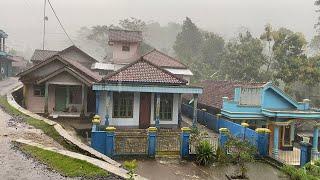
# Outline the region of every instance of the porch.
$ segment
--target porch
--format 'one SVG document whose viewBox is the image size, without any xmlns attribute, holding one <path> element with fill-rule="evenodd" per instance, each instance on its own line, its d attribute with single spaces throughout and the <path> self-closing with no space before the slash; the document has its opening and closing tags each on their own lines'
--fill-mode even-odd
<svg viewBox="0 0 320 180">
<path fill-rule="evenodd" d="M 181 121 L 181 93 L 190 93 L 194 94 L 194 103 L 196 108 L 198 94 L 202 93 L 202 89 L 197 87 L 181 86 L 171 86 L 139 85 L 117 84 L 95 84 L 92 89 L 96 91 L 96 114 L 99 114 L 102 119 L 102 123 L 100 124 L 114 126 L 118 128 L 136 128 L 145 129 L 151 126 L 154 126 L 158 128 L 172 128 L 174 129 L 180 127 Z"/>
</svg>

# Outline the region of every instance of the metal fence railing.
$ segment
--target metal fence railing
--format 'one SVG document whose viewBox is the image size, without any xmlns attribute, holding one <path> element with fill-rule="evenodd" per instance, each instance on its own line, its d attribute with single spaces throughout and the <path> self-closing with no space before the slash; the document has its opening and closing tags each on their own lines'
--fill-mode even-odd
<svg viewBox="0 0 320 180">
<path fill-rule="evenodd" d="M 156 146 L 156 153 L 159 154 L 164 155 L 169 154 L 167 155 L 174 154 L 179 154 L 180 150 L 181 143 L 180 138 L 180 134 L 178 133 L 160 133 L 157 135 Z"/>
</svg>

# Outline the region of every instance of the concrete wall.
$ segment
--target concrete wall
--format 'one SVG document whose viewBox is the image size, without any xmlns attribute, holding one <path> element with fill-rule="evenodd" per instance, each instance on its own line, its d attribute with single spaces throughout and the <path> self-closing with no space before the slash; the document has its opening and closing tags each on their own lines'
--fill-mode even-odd
<svg viewBox="0 0 320 180">
<path fill-rule="evenodd" d="M 112 47 L 113 53 L 113 59 L 127 59 L 137 57 L 139 56 L 139 43 L 133 43 L 129 44 L 130 46 L 130 51 L 122 51 L 122 46 L 125 45 L 124 43 L 116 42 L 115 41 Z"/>
<path fill-rule="evenodd" d="M 112 117 L 113 109 L 113 96 L 111 91 L 110 94 L 109 99 L 106 91 L 101 91 L 101 93 L 99 101 L 99 109 L 98 113 L 102 118 L 102 124 L 104 124 L 105 120 L 106 112 L 108 112 L 109 118 L 109 124 L 113 126 L 118 126 L 135 127 L 139 127 L 140 102 L 140 93 L 136 92 L 134 95 L 133 114 L 133 118 L 114 118 Z M 179 98 L 179 94 L 174 94 L 173 99 L 173 111 L 172 120 L 170 121 L 161 121 L 160 119 L 160 125 L 169 126 L 170 128 L 173 124 L 175 127 L 178 123 L 178 112 Z M 154 93 L 152 93 L 151 96 L 151 109 L 150 124 L 153 125 L 155 124 L 154 117 Z"/>
<path fill-rule="evenodd" d="M 264 93 L 263 101 L 262 104 L 263 108 L 283 109 L 296 108 L 295 106 L 294 106 L 284 98 L 282 97 L 276 92 L 273 89 L 269 88 Z"/>
</svg>

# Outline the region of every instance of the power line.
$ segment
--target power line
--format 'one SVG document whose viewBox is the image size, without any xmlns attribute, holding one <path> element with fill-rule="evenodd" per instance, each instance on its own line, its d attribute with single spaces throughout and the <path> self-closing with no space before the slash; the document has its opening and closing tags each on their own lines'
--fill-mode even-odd
<svg viewBox="0 0 320 180">
<path fill-rule="evenodd" d="M 72 44 L 75 45 L 74 43 L 66 31 L 60 20 L 55 11 L 50 1 L 51 0 L 47 0 L 52 10 L 60 25 L 66 35 Z"/>
</svg>

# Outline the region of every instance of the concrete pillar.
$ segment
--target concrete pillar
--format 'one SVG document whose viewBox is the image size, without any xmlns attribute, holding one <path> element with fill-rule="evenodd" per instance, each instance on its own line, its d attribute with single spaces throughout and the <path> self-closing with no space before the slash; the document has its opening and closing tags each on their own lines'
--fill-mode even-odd
<svg viewBox="0 0 320 180">
<path fill-rule="evenodd" d="M 160 93 L 156 93 L 156 116 L 155 123 L 155 127 L 159 129 L 160 127 Z"/>
<path fill-rule="evenodd" d="M 198 94 L 193 94 L 194 101 L 193 104 L 194 104 L 193 109 L 193 116 L 192 127 L 195 128 L 196 127 L 197 119 L 197 110 L 198 98 Z"/>
<path fill-rule="evenodd" d="M 86 112 L 86 107 L 85 109 L 86 103 L 86 87 L 83 83 L 82 85 L 82 92 L 81 90 L 82 94 L 81 99 L 82 97 L 81 104 L 82 102 L 81 107 L 81 116 L 84 116 Z"/>
<path fill-rule="evenodd" d="M 45 83 L 45 101 L 44 112 L 47 116 L 48 114 L 48 90 L 49 84 L 47 83 Z"/>
<path fill-rule="evenodd" d="M 312 154 L 313 160 L 314 158 L 318 152 L 318 142 L 319 130 L 318 126 L 315 126 L 313 130 L 313 135 L 312 150 Z"/>
<path fill-rule="evenodd" d="M 274 157 L 277 158 L 278 158 L 279 142 L 279 127 L 278 125 L 274 125 L 274 130 L 273 134 L 274 133 L 273 148 L 273 152 L 272 152 Z"/>
<path fill-rule="evenodd" d="M 109 110 L 111 107 L 110 108 L 111 97 L 111 93 L 112 92 L 108 91 L 106 93 L 107 98 L 106 96 L 106 110 L 105 121 L 105 125 L 107 125 L 108 127 L 109 123 L 109 118 L 110 118 L 109 114 Z M 101 94 L 100 97 L 101 99 Z"/>
<path fill-rule="evenodd" d="M 115 132 L 116 128 L 114 127 L 107 127 L 106 130 L 106 148 L 105 155 L 110 156 L 108 157 L 112 157 L 114 155 L 115 139 Z"/>
<path fill-rule="evenodd" d="M 221 114 L 217 114 L 216 117 L 217 118 L 216 121 L 215 130 L 214 128 L 215 132 L 219 133 L 220 125 L 220 120 L 222 115 Z"/>
<path fill-rule="evenodd" d="M 269 147 L 268 149 L 269 141 L 269 134 L 271 131 L 269 129 L 265 128 L 258 128 L 254 131 L 256 131 L 258 135 L 257 140 L 257 144 L 258 154 L 263 157 L 268 155 L 268 151 Z"/>
<path fill-rule="evenodd" d="M 181 145 L 180 154 L 181 158 L 189 158 L 189 142 L 191 129 L 188 127 L 184 127 L 182 128 L 181 129 Z"/>
<path fill-rule="evenodd" d="M 229 129 L 225 128 L 220 128 L 219 131 L 219 145 L 222 149 L 222 150 L 226 151 L 225 145 L 227 142 L 229 138 L 229 133 L 230 133 Z"/>
<path fill-rule="evenodd" d="M 300 166 L 303 167 L 306 163 L 310 162 L 311 158 L 311 153 L 312 145 L 310 143 L 306 142 L 302 142 L 304 141 L 300 142 Z"/>
<path fill-rule="evenodd" d="M 148 130 L 148 156 L 154 158 L 156 154 L 156 138 L 157 128 L 155 127 L 149 127 Z"/>
<path fill-rule="evenodd" d="M 100 91 L 95 91 L 96 97 L 96 103 L 95 114 L 99 114 L 99 110 L 100 98 Z"/>
<path fill-rule="evenodd" d="M 181 127 L 182 117 L 182 109 L 181 111 L 182 101 L 181 94 L 179 94 L 178 110 L 178 127 Z"/>
<path fill-rule="evenodd" d="M 67 94 L 66 98 L 66 102 L 67 108 L 69 106 L 70 102 L 70 86 L 66 86 L 66 94 Z"/>
</svg>

